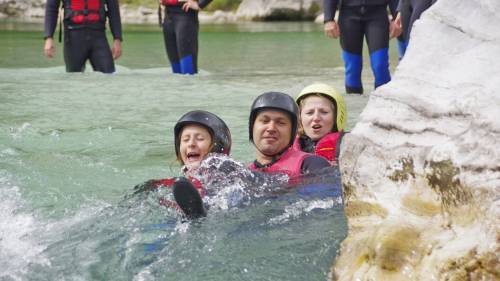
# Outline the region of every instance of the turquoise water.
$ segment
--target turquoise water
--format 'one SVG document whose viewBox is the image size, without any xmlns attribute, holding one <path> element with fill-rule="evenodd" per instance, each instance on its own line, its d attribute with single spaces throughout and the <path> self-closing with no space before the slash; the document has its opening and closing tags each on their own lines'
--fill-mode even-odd
<svg viewBox="0 0 500 281">
<path fill-rule="evenodd" d="M 303 86 L 315 81 L 328 82 L 342 89 L 343 70 L 340 60 L 338 42 L 325 39 L 319 26 L 309 23 L 213 25 L 203 25 L 200 37 L 200 74 L 196 76 L 177 76 L 170 73 L 163 47 L 161 34 L 155 26 L 126 26 L 124 36 L 124 55 L 118 61 L 118 72 L 112 76 L 98 73 L 66 74 L 62 62 L 62 45 L 57 45 L 57 57 L 51 61 L 42 56 L 43 42 L 39 24 L 1 23 L 0 36 L 0 176 L 0 279 L 29 280 L 230 280 L 324 280 L 347 229 L 341 207 L 335 198 L 305 198 L 293 193 L 282 198 L 260 199 L 241 206 L 215 208 L 202 224 L 181 224 L 172 211 L 158 206 L 159 196 L 170 196 L 169 191 L 131 196 L 133 186 L 149 179 L 179 175 L 179 167 L 175 160 L 172 131 L 176 120 L 188 110 L 201 109 L 212 111 L 226 120 L 233 134 L 232 157 L 244 163 L 253 160 L 253 148 L 248 141 L 247 117 L 252 100 L 264 91 L 277 90 L 296 95 Z M 348 127 L 352 128 L 368 99 L 366 95 L 346 97 L 349 112 Z M 370 71 L 365 71 L 363 79 L 368 90 L 373 82 Z M 396 54 L 391 52 L 392 66 L 396 63 Z"/>
</svg>

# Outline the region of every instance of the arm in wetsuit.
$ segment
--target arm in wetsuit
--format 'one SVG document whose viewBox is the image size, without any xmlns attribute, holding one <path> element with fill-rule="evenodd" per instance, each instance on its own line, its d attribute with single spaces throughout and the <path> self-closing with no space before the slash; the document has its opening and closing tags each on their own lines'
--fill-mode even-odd
<svg viewBox="0 0 500 281">
<path fill-rule="evenodd" d="M 324 0 L 324 22 L 334 21 L 335 14 L 337 10 L 338 6 L 338 0 Z"/>
<path fill-rule="evenodd" d="M 118 0 L 106 0 L 107 10 L 107 15 L 109 19 L 109 23 L 111 32 L 113 36 L 113 43 L 111 48 L 113 59 L 117 59 L 120 57 L 122 52 L 121 43 L 123 40 L 122 35 L 121 20 Z"/>
<path fill-rule="evenodd" d="M 122 36 L 121 17 L 120 15 L 119 4 L 118 0 L 108 0 L 106 1 L 107 9 L 107 15 L 109 19 L 109 24 L 111 32 L 113 36 L 113 39 L 123 41 Z"/>
<path fill-rule="evenodd" d="M 58 16 L 59 14 L 59 8 L 61 4 L 61 0 L 47 0 L 45 10 L 44 31 L 44 38 L 52 38 L 56 28 Z"/>
</svg>

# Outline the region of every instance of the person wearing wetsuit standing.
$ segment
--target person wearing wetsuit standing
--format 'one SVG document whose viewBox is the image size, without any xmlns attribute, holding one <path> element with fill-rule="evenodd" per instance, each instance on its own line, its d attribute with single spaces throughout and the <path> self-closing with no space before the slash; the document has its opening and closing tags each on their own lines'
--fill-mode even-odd
<svg viewBox="0 0 500 281">
<path fill-rule="evenodd" d="M 114 59 L 118 59 L 121 55 L 122 50 L 121 47 L 122 35 L 120 13 L 118 0 L 51 0 L 47 0 L 45 12 L 45 39 L 44 54 L 49 58 L 53 58 L 55 51 L 53 37 L 57 22 L 61 1 L 64 9 L 64 59 L 67 72 L 84 72 L 86 61 L 89 60 L 94 70 L 105 73 L 111 73 L 115 72 Z M 114 40 L 111 49 L 106 38 L 105 27 L 107 17 Z"/>
<path fill-rule="evenodd" d="M 436 0 L 400 0 L 398 6 L 397 10 L 399 11 L 398 17 L 396 19 L 402 26 L 402 32 L 397 41 L 398 45 L 399 58 L 402 59 L 406 51 L 409 41 L 412 28 L 414 22 L 420 18 L 421 14 L 431 6 Z"/>
<path fill-rule="evenodd" d="M 164 7 L 164 20 L 162 24 L 166 51 L 173 73 L 184 74 L 196 74 L 198 71 L 197 63 L 198 51 L 198 34 L 199 30 L 198 11 L 202 8 L 206 7 L 212 0 L 202 0 L 198 1 L 190 0 L 185 1 L 179 0 L 161 0 L 161 3 Z"/>
<path fill-rule="evenodd" d="M 347 93 L 362 94 L 363 90 L 361 78 L 362 66 L 362 56 L 363 40 L 365 36 L 369 50 L 371 66 L 375 79 L 375 88 L 387 83 L 391 80 L 389 69 L 389 58 L 388 53 L 389 39 L 399 35 L 401 27 L 394 22 L 398 0 L 324 0 L 324 20 L 325 24 L 324 29 L 327 36 L 331 38 L 336 38 L 340 36 L 340 42 L 342 49 L 342 54 L 345 66 L 345 85 Z M 340 2 L 338 24 L 335 20 L 335 15 Z M 393 20 L 389 21 L 387 8 L 389 7 Z"/>
</svg>

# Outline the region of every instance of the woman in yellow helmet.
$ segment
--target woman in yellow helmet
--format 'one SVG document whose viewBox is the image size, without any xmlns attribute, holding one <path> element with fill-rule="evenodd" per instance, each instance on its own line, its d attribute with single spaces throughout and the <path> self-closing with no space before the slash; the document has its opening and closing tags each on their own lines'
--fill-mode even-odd
<svg viewBox="0 0 500 281">
<path fill-rule="evenodd" d="M 299 107 L 299 127 L 298 134 L 293 145 L 294 149 L 312 153 L 324 157 L 333 165 L 337 165 L 338 147 L 344 131 L 347 116 L 345 103 L 343 97 L 332 87 L 323 83 L 314 83 L 304 88 L 295 99 Z"/>
</svg>

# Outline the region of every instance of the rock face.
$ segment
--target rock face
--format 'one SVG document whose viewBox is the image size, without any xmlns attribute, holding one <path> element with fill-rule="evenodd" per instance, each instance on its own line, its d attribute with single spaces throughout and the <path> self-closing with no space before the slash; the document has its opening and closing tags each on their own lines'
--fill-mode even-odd
<svg viewBox="0 0 500 281">
<path fill-rule="evenodd" d="M 212 13 L 200 12 L 200 21 L 203 23 L 222 23 L 235 22 L 241 20 L 314 20 L 322 11 L 322 0 L 243 0 L 236 13 L 219 11 Z M 41 20 L 44 16 L 45 0 L 0 0 L 0 18 L 8 17 L 29 20 Z M 158 22 L 157 9 L 153 9 L 145 7 L 137 7 L 120 4 L 122 22 L 127 23 L 154 23 Z"/>
<path fill-rule="evenodd" d="M 0 18 L 5 17 L 30 18 L 34 18 L 43 17 L 44 13 L 45 1 L 43 0 L 0 0 Z"/>
<path fill-rule="evenodd" d="M 241 19 L 252 20 L 299 20 L 310 19 L 312 20 L 322 12 L 322 0 L 243 0 L 236 11 L 236 16 Z"/>
<path fill-rule="evenodd" d="M 341 252 L 331 272 L 333 280 L 500 280 L 500 58 L 500 0 L 438 0 L 415 25 L 408 51 L 398 67 L 392 81 L 374 92 L 357 125 L 344 140 L 341 155 L 341 166 L 349 229 L 348 238 L 342 243 Z"/>
</svg>

